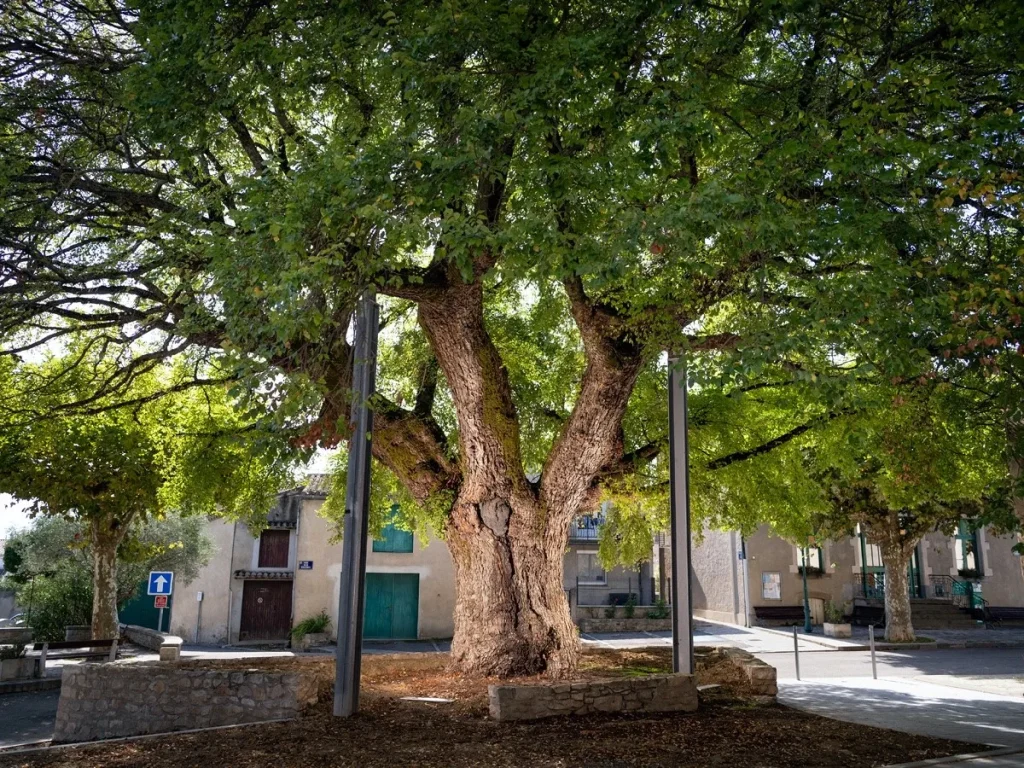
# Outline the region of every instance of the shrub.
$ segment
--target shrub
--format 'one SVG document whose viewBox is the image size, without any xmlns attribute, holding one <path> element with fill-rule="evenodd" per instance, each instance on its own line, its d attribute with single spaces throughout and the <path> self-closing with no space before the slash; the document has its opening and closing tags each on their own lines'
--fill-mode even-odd
<svg viewBox="0 0 1024 768">
<path fill-rule="evenodd" d="M 315 634 L 328 632 L 331 625 L 331 620 L 329 616 L 325 611 L 321 611 L 321 613 L 305 619 L 300 622 L 292 629 L 291 634 L 294 640 L 298 641 L 307 634 Z"/>
<path fill-rule="evenodd" d="M 659 598 L 651 609 L 648 610 L 647 615 L 649 619 L 665 619 L 670 617 L 671 612 L 666 602 L 663 598 Z"/>
<path fill-rule="evenodd" d="M 624 606 L 625 617 L 629 619 L 633 618 L 635 611 L 635 607 L 637 603 L 635 596 L 631 592 Z"/>
<path fill-rule="evenodd" d="M 17 587 L 16 592 L 18 604 L 26 607 L 27 625 L 33 627 L 33 636 L 36 641 L 59 641 L 64 639 L 66 626 L 91 624 L 92 600 L 92 586 L 91 579 L 83 577 L 77 569 L 67 564 L 61 564 L 52 574 L 37 576 L 30 581 Z"/>
<path fill-rule="evenodd" d="M 616 614 L 616 605 L 612 605 L 604 609 L 605 618 L 610 619 L 614 619 Z"/>
<path fill-rule="evenodd" d="M 845 615 L 844 605 L 829 601 L 824 605 L 824 618 L 826 623 L 835 624 L 844 623 Z"/>
</svg>

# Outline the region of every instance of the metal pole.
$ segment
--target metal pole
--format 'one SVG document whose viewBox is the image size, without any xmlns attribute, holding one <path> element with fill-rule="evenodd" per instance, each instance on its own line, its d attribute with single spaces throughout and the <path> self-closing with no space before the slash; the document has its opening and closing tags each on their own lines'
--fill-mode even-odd
<svg viewBox="0 0 1024 768">
<path fill-rule="evenodd" d="M 373 418 L 368 402 L 374 392 L 377 356 L 378 308 L 372 291 L 366 291 L 359 299 L 355 322 L 353 382 L 345 511 L 343 525 L 343 546 L 339 604 L 334 716 L 349 717 L 358 710 L 364 601 L 365 566 L 368 523 L 372 428 Z"/>
<path fill-rule="evenodd" d="M 673 629 L 673 671 L 677 673 L 694 674 L 693 655 L 691 583 L 690 572 L 691 568 L 687 416 L 687 387 L 685 361 L 682 357 L 669 356 L 669 426 L 672 559 L 671 582 Z"/>
<path fill-rule="evenodd" d="M 871 661 L 873 679 L 877 679 L 877 672 L 875 652 L 875 647 L 874 624 L 869 624 L 869 642 Z"/>
<path fill-rule="evenodd" d="M 807 575 L 809 559 L 809 547 L 805 544 L 803 551 L 803 591 L 804 613 L 804 632 L 808 634 L 812 632 Z"/>
<path fill-rule="evenodd" d="M 794 651 L 795 669 L 796 679 L 800 682 L 799 649 L 799 638 L 796 625 L 793 628 Z"/>
<path fill-rule="evenodd" d="M 157 631 L 162 633 L 163 629 L 163 624 L 164 608 L 160 608 L 158 614 L 158 624 Z"/>
</svg>

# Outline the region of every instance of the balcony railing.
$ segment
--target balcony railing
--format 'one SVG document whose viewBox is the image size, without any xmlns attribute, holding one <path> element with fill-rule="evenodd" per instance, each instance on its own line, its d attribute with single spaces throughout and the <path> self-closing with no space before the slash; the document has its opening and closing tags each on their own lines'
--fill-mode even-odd
<svg viewBox="0 0 1024 768">
<path fill-rule="evenodd" d="M 597 541 L 599 537 L 599 528 L 604 523 L 605 519 L 603 515 L 581 515 L 574 520 L 570 525 L 569 534 L 570 541 Z"/>
</svg>

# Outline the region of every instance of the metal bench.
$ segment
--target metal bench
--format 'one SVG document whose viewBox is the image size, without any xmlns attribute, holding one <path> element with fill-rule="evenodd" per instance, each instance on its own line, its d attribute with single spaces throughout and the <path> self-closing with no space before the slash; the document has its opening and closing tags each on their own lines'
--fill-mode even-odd
<svg viewBox="0 0 1024 768">
<path fill-rule="evenodd" d="M 985 620 L 990 623 L 1002 624 L 1004 621 L 1009 622 L 1024 622 L 1024 607 L 1014 607 L 986 606 L 984 610 L 985 616 Z"/>
<path fill-rule="evenodd" d="M 804 607 L 797 605 L 795 606 L 754 606 L 754 612 L 758 621 L 764 621 L 785 624 L 791 624 L 802 623 L 804 620 Z"/>
</svg>

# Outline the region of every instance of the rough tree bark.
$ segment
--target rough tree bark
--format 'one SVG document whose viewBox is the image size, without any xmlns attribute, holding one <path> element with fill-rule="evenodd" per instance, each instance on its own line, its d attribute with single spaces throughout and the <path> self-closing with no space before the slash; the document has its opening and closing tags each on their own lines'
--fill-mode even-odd
<svg viewBox="0 0 1024 768">
<path fill-rule="evenodd" d="M 907 548 L 906 542 L 892 541 L 881 544 L 882 561 L 885 568 L 885 613 L 886 619 L 885 640 L 889 642 L 908 642 L 916 639 L 912 623 L 911 606 L 907 573 L 913 547 Z"/>
<path fill-rule="evenodd" d="M 108 639 L 117 637 L 118 631 L 117 586 L 117 550 L 124 536 L 127 527 L 108 519 L 93 519 L 90 524 L 90 542 L 93 560 L 93 598 L 91 628 L 92 639 Z"/>
<path fill-rule="evenodd" d="M 459 426 L 460 482 L 446 532 L 456 571 L 456 601 L 452 664 L 465 673 L 502 676 L 541 673 L 554 677 L 570 674 L 576 667 L 579 647 L 563 585 L 563 560 L 571 519 L 596 501 L 595 481 L 598 471 L 621 457 L 621 419 L 643 360 L 638 349 L 623 347 L 618 360 L 608 355 L 589 355 L 577 402 L 536 483 L 528 481 L 522 464 L 518 419 L 506 370 L 484 324 L 482 284 L 450 277 L 443 292 L 419 302 L 419 319 L 451 389 Z"/>
</svg>

